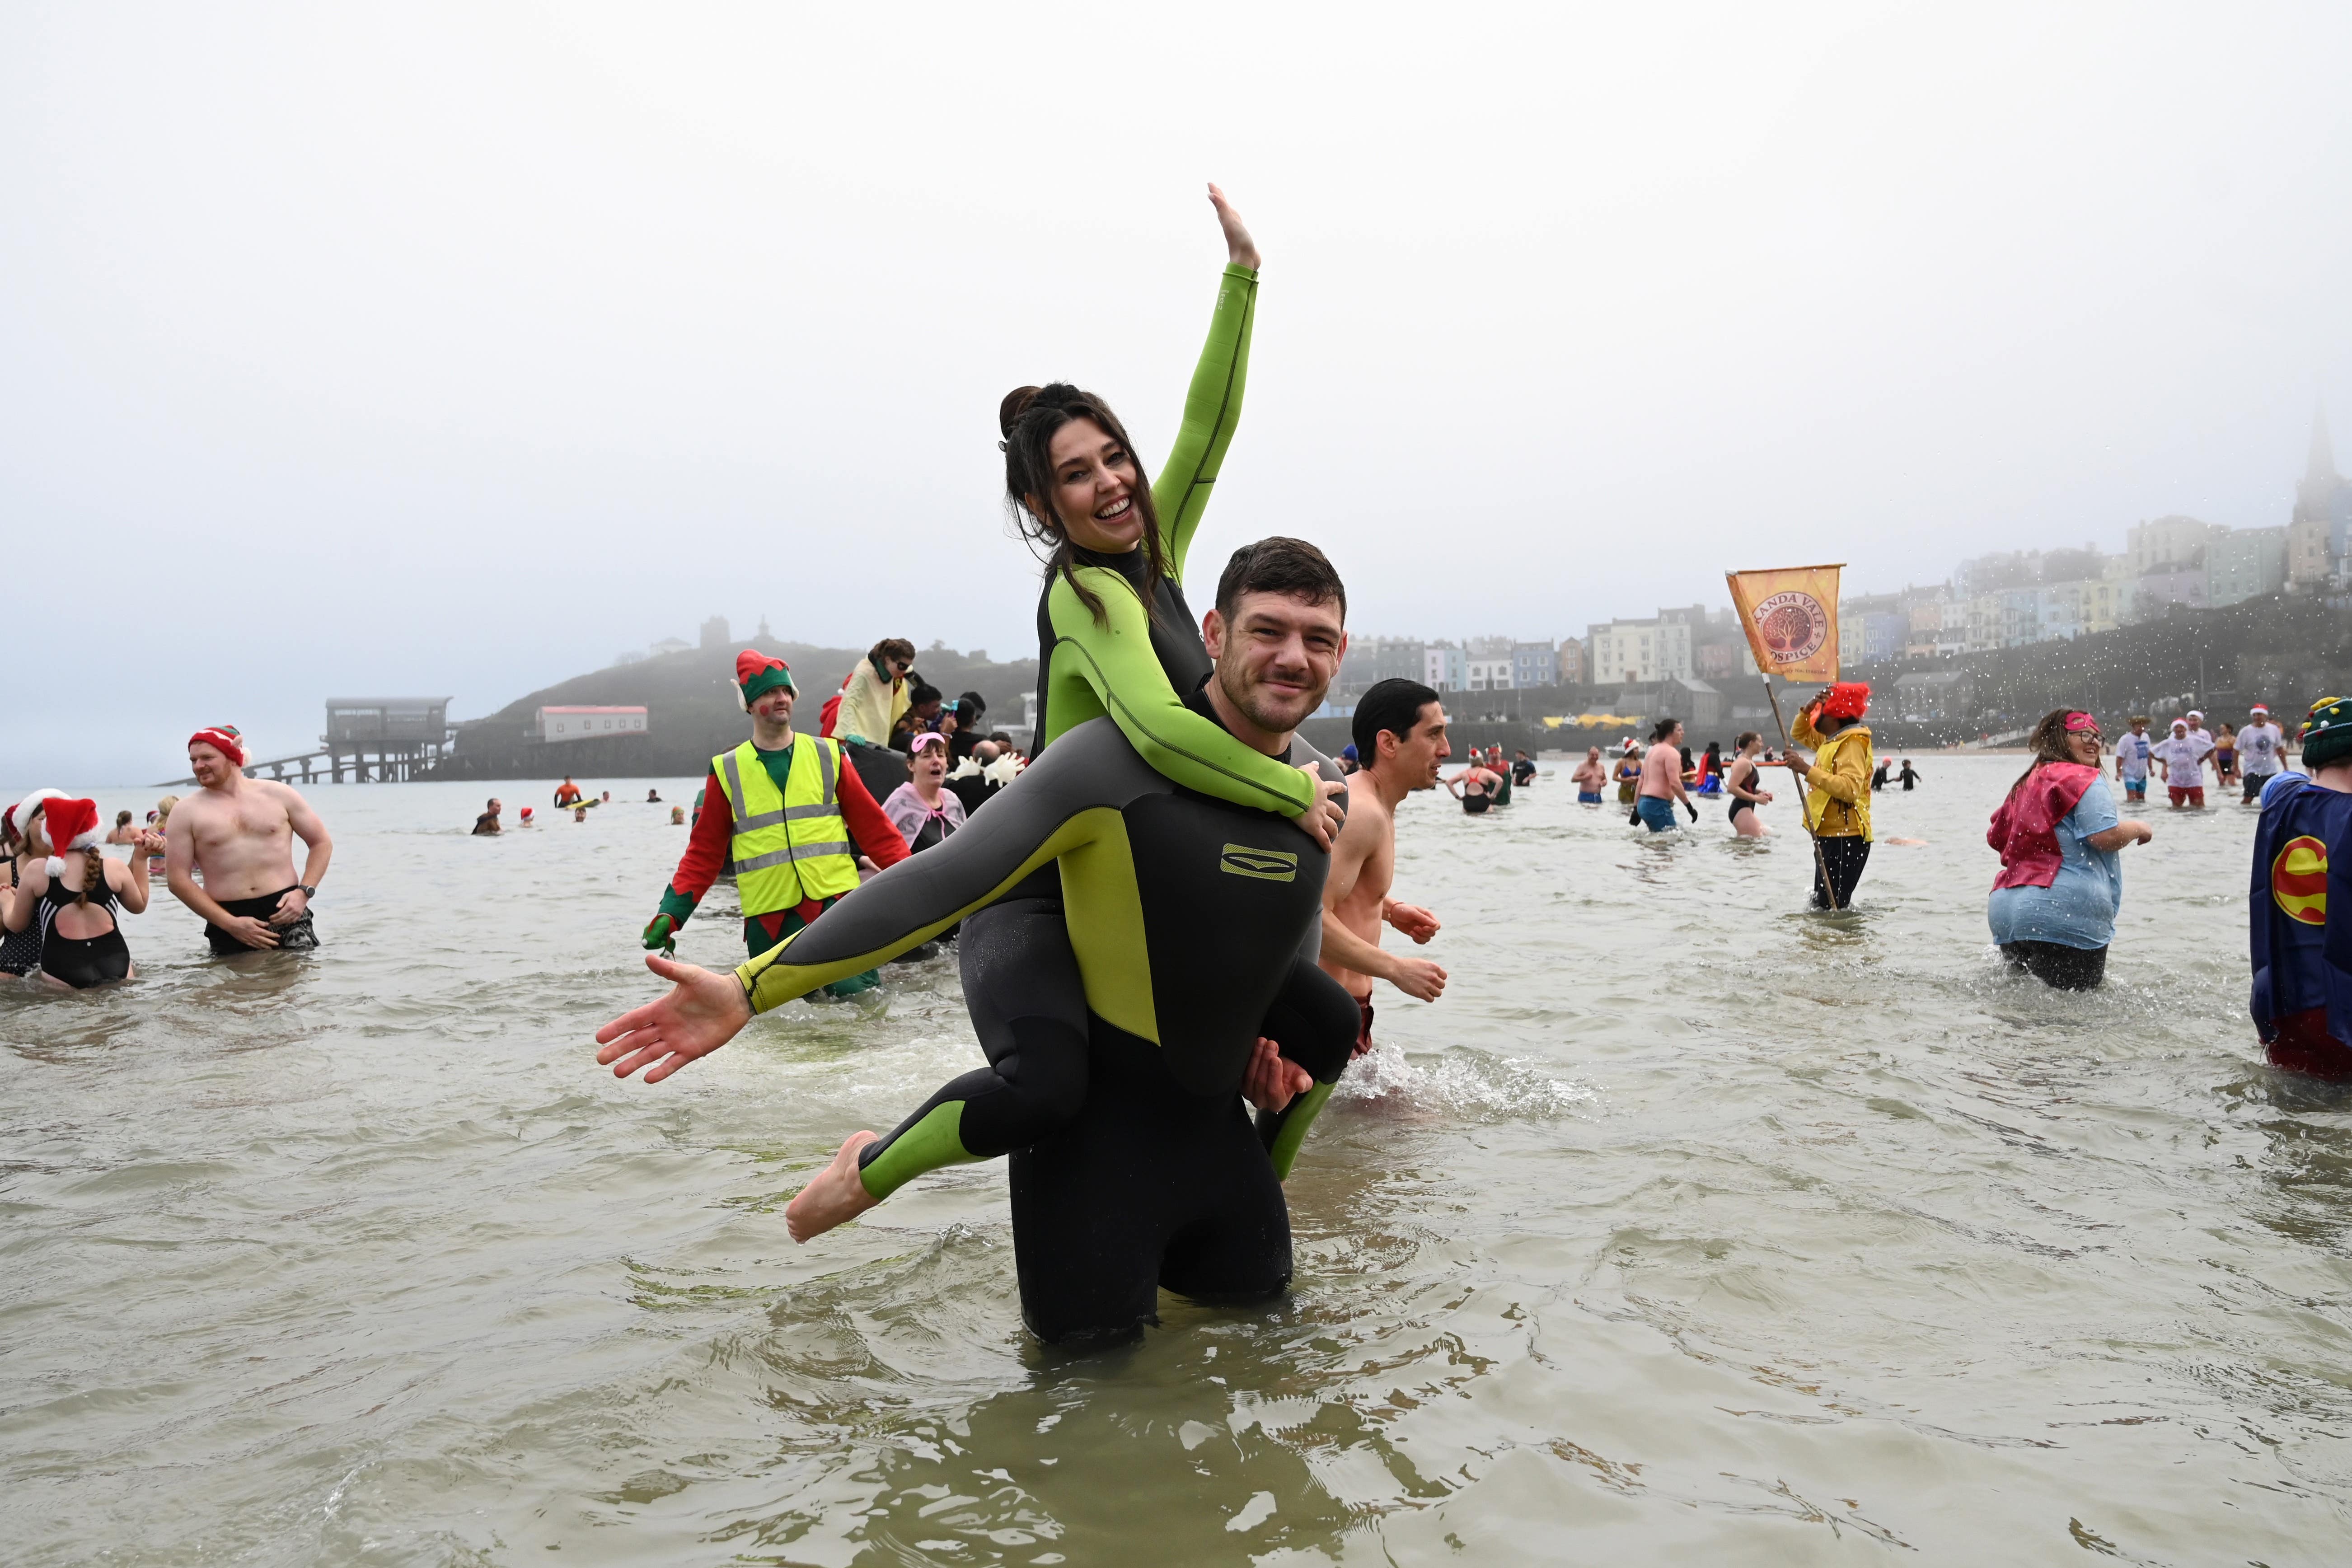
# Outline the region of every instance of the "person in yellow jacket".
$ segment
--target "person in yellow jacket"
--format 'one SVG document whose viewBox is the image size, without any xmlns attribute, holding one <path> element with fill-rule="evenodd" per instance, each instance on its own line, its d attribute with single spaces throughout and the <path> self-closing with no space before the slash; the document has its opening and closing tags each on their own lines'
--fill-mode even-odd
<svg viewBox="0 0 2352 1568">
<path fill-rule="evenodd" d="M 908 857 L 906 843 L 833 740 L 796 733 L 789 727 L 796 691 L 786 661 L 746 649 L 738 654 L 736 674 L 738 702 L 751 717 L 753 733 L 741 746 L 713 758 L 688 845 L 642 939 L 647 951 L 667 947 L 723 869 L 734 869 L 749 952 L 754 957 L 781 943 L 858 885 L 860 855 L 879 869 Z M 824 988 L 836 997 L 853 994 L 878 983 L 870 970 Z"/>
<path fill-rule="evenodd" d="M 893 637 L 880 640 L 851 673 L 843 686 L 832 731 L 836 740 L 886 747 L 891 743 L 894 727 L 911 703 L 907 679 L 916 655 L 910 640 Z"/>
<path fill-rule="evenodd" d="M 1813 905 L 1834 910 L 1847 909 L 1869 856 L 1872 841 L 1870 802 L 1874 762 L 1871 732 L 1864 720 L 1871 691 L 1866 682 L 1839 682 L 1806 706 L 1798 716 L 1790 734 L 1795 744 L 1811 748 L 1816 752 L 1811 763 L 1792 752 L 1786 764 L 1804 784 L 1805 818 L 1818 847 Z"/>
</svg>

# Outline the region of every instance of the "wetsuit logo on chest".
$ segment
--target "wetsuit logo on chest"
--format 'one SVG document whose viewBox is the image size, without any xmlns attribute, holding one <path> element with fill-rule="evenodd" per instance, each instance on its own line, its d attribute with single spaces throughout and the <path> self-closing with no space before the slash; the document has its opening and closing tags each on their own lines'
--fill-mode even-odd
<svg viewBox="0 0 2352 1568">
<path fill-rule="evenodd" d="M 1222 847 L 1220 868 L 1225 873 L 1262 879 L 1285 882 L 1295 881 L 1297 873 L 1298 857 L 1294 853 L 1263 849 L 1228 842 Z"/>
</svg>

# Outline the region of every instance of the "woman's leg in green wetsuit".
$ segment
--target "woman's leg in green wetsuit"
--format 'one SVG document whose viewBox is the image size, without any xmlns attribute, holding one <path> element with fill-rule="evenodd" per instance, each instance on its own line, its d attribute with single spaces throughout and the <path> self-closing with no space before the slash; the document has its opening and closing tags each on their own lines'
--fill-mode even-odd
<svg viewBox="0 0 2352 1568">
<path fill-rule="evenodd" d="M 960 946 L 969 1005 L 991 1065 L 950 1080 L 887 1135 L 860 1152 L 860 1178 L 869 1195 L 882 1199 L 914 1176 L 945 1165 L 992 1158 L 1031 1145 L 1066 1124 L 1083 1108 L 1087 1089 L 1088 1037 L 1083 994 L 1058 900 L 1011 900 L 967 921 Z M 1261 1113 L 1258 1131 L 1280 1174 L 1286 1174 L 1308 1128 L 1352 1055 L 1360 1017 L 1353 997 L 1317 965 L 1297 959 L 1260 1027 L 1285 1057 L 1306 1069 L 1318 1084 L 1278 1113 Z M 1059 1016 L 1045 1010 L 1058 999 L 1064 1009 Z"/>
<path fill-rule="evenodd" d="M 1255 1125 L 1279 1177 L 1286 1178 L 1307 1131 L 1353 1055 L 1360 1017 L 1355 998 L 1319 966 L 1303 958 L 1297 960 L 1267 1013 L 1262 1032 L 1282 1047 L 1281 1055 L 1306 1069 L 1316 1083 L 1278 1112 L 1258 1111 Z"/>
<path fill-rule="evenodd" d="M 1028 1145 L 1077 1114 L 1087 1092 L 1087 1016 L 1083 985 L 1059 898 L 1015 898 L 990 907 L 964 920 L 958 943 L 959 966 L 970 1014 L 989 1065 L 953 1079 L 887 1135 L 860 1152 L 860 1178 L 870 1196 L 884 1198 L 913 1176 L 947 1164 L 992 1158 Z"/>
</svg>

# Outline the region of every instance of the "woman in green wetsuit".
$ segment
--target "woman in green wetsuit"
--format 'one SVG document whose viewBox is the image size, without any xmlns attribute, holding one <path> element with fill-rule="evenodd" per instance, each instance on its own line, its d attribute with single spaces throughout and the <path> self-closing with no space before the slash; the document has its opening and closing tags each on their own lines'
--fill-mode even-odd
<svg viewBox="0 0 2352 1568">
<path fill-rule="evenodd" d="M 1066 731 L 1096 717 L 1110 717 L 1143 762 L 1175 784 L 1223 801 L 1289 818 L 1325 851 L 1339 821 L 1335 786 L 1243 743 L 1189 703 L 1212 665 L 1181 585 L 1184 563 L 1240 416 L 1255 310 L 1259 254 L 1244 222 L 1213 184 L 1208 189 L 1229 249 L 1207 340 L 1189 388 L 1178 438 L 1156 482 L 1148 482 L 1121 422 L 1102 399 L 1066 384 L 1016 389 L 1000 406 L 1008 505 L 1026 537 L 1045 550 L 1048 567 L 1039 606 L 1038 720 L 1032 744 L 1033 763 Z M 1087 1029 L 1083 988 L 1066 932 L 1055 873 L 1050 867 L 963 925 L 958 957 L 968 1007 L 984 1054 L 1009 1097 L 1070 1092 L 1066 1074 L 1047 1069 L 1044 1039 L 1062 1042 L 1053 1054 L 1063 1057 Z"/>
</svg>

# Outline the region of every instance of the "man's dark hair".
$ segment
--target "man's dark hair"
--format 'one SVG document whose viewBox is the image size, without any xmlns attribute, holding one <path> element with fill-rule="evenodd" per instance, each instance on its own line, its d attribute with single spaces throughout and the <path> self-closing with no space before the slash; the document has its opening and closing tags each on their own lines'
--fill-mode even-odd
<svg viewBox="0 0 2352 1568">
<path fill-rule="evenodd" d="M 940 701 L 943 696 L 939 689 L 922 680 L 919 674 L 910 673 L 908 696 L 910 708 Z"/>
<path fill-rule="evenodd" d="M 1655 721 L 1651 739 L 1654 743 L 1664 742 L 1680 721 L 1671 717 L 1665 717 Z"/>
<path fill-rule="evenodd" d="M 1346 616 L 1346 595 L 1339 574 L 1320 549 L 1303 540 L 1274 535 L 1235 550 L 1219 579 L 1215 601 L 1216 611 L 1230 623 L 1240 595 L 1255 593 L 1275 593 L 1299 597 L 1311 604 L 1337 603 L 1343 624 Z"/>
<path fill-rule="evenodd" d="M 1375 683 L 1358 700 L 1351 725 L 1351 738 L 1357 749 L 1360 763 L 1368 767 L 1378 760 L 1377 736 L 1383 731 L 1396 734 L 1402 743 L 1417 723 L 1423 707 L 1441 701 L 1438 692 L 1421 682 L 1392 677 Z"/>
</svg>

